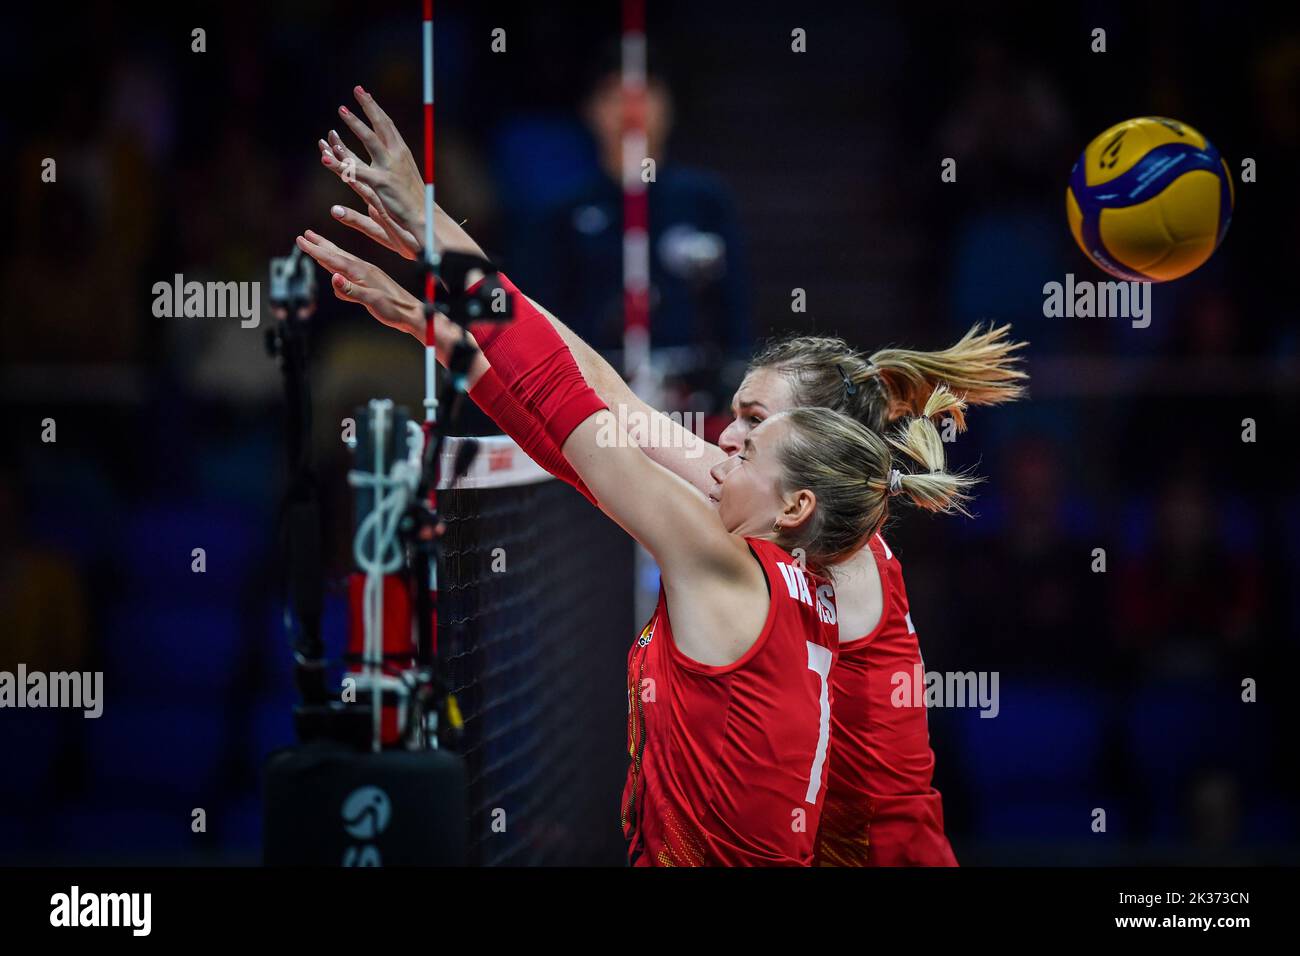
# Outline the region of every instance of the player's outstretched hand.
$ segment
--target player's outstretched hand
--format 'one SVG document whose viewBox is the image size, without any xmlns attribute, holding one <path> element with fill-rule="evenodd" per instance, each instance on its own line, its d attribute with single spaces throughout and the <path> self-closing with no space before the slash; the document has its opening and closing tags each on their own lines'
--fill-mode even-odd
<svg viewBox="0 0 1300 956">
<path fill-rule="evenodd" d="M 340 118 L 360 140 L 370 158 L 369 162 L 364 161 L 347 146 L 336 131 L 330 130 L 326 139 L 318 140 L 322 163 L 348 184 L 367 205 L 366 215 L 340 205 L 332 206 L 331 214 L 340 221 L 407 259 L 415 259 L 421 250 L 424 225 L 423 200 L 424 182 L 412 154 L 392 121 L 368 92 L 358 85 L 353 92 L 370 125 L 345 106 L 339 106 Z"/>
<path fill-rule="evenodd" d="M 331 274 L 331 284 L 337 299 L 362 305 L 381 323 L 412 335 L 423 342 L 426 327 L 423 304 L 377 266 L 347 252 L 312 230 L 307 230 L 296 238 L 297 246 Z M 439 361 L 445 364 L 450 360 L 454 347 L 461 342 L 467 342 L 477 350 L 477 343 L 473 336 L 439 312 L 435 312 L 435 347 Z M 480 352 L 476 358 L 477 368 L 471 367 L 470 380 L 471 386 L 488 367 Z"/>
<path fill-rule="evenodd" d="M 423 339 L 425 324 L 422 304 L 377 266 L 347 252 L 314 231 L 308 230 L 296 237 L 297 246 L 331 274 L 331 285 L 338 299 L 363 305 L 371 315 L 384 324 Z"/>
</svg>

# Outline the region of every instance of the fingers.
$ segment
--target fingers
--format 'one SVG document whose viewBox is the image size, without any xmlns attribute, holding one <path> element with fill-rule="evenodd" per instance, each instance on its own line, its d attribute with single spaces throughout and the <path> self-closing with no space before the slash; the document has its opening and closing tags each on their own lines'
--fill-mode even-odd
<svg viewBox="0 0 1300 956">
<path fill-rule="evenodd" d="M 311 230 L 307 230 L 295 238 L 296 244 L 331 274 L 331 287 L 339 300 L 362 305 L 369 313 L 383 324 L 418 336 L 423 334 L 425 326 L 422 308 L 417 300 L 402 290 L 381 269 L 344 251 L 328 240 Z"/>
<path fill-rule="evenodd" d="M 394 244 L 393 248 L 405 258 L 414 260 L 422 247 L 420 241 L 389 214 L 385 206 L 376 199 L 368 204 L 368 211 L 370 215 L 383 229 Z"/>
<path fill-rule="evenodd" d="M 368 210 L 376 221 L 380 221 L 378 217 L 373 215 L 373 210 L 378 209 L 383 210 L 384 206 L 376 191 L 370 184 L 364 183 L 359 183 L 355 190 L 362 199 L 367 204 Z"/>
<path fill-rule="evenodd" d="M 403 142 L 395 125 L 371 94 L 370 94 L 359 85 L 354 88 L 353 92 L 365 115 L 372 125 L 379 137 L 392 149 Z"/>
<path fill-rule="evenodd" d="M 369 214 L 379 224 L 387 228 L 385 220 L 391 220 L 383 203 L 372 184 L 365 182 L 357 181 L 350 184 L 359 197 L 367 204 Z M 382 215 L 376 215 L 377 209 Z"/>
<path fill-rule="evenodd" d="M 370 166 L 353 152 L 340 137 L 336 130 L 331 129 L 328 134 L 326 140 L 317 141 L 321 146 L 323 152 L 331 154 L 333 158 L 341 162 L 354 160 L 359 172 L 363 166 L 367 173 L 373 172 Z"/>
<path fill-rule="evenodd" d="M 296 242 L 300 249 L 311 257 L 328 271 L 342 273 L 353 280 L 360 279 L 368 264 L 344 251 L 328 240 L 308 229 L 303 235 L 296 238 Z"/>
<path fill-rule="evenodd" d="M 368 206 L 368 212 L 372 220 L 378 223 L 387 236 L 389 247 L 407 260 L 413 260 L 417 258 L 421 248 L 419 244 L 410 233 L 405 230 L 383 211 L 373 206 Z"/>
<path fill-rule="evenodd" d="M 387 150 L 384 144 L 374 132 L 358 117 L 345 106 L 339 106 L 339 115 L 352 131 L 359 138 L 373 160 L 386 155 Z"/>
<path fill-rule="evenodd" d="M 408 259 L 415 259 L 422 247 L 420 240 L 393 217 L 374 188 L 369 184 L 358 181 L 350 184 L 354 190 L 367 204 L 367 209 L 371 218 L 387 236 L 387 241 L 376 238 L 377 241 Z"/>
<path fill-rule="evenodd" d="M 336 151 L 340 158 L 344 158 L 355 155 L 350 149 L 342 140 L 336 130 L 331 129 L 327 135 L 328 147 Z"/>
<path fill-rule="evenodd" d="M 422 309 L 417 300 L 407 294 L 403 293 L 395 297 L 385 292 L 381 284 L 387 277 L 381 272 L 375 277 L 381 285 L 372 285 L 364 278 L 359 280 L 339 272 L 331 274 L 331 286 L 337 298 L 343 301 L 362 305 L 371 315 L 385 325 L 416 335 L 422 335 L 424 327 Z"/>
<path fill-rule="evenodd" d="M 331 129 L 329 142 L 319 138 L 318 143 L 322 163 L 354 189 L 357 182 L 372 184 L 378 180 L 379 174 L 374 168 L 359 157 L 343 144 L 337 133 Z"/>
<path fill-rule="evenodd" d="M 344 301 L 365 305 L 373 298 L 374 291 L 349 278 L 341 273 L 336 272 L 331 277 L 331 285 L 337 297 Z"/>
<path fill-rule="evenodd" d="M 331 267 L 326 260 L 326 253 L 307 240 L 303 236 L 299 236 L 295 238 L 296 245 L 305 253 L 310 256 L 320 265 L 328 271 L 333 271 Z"/>
<path fill-rule="evenodd" d="M 367 204 L 367 210 L 370 217 L 387 236 L 387 241 L 378 240 L 387 247 L 408 259 L 415 259 L 421 247 L 415 236 L 394 219 L 373 187 L 364 183 L 352 183 L 354 190 Z"/>
<path fill-rule="evenodd" d="M 402 251 L 394 242 L 385 230 L 376 220 L 373 206 L 370 207 L 371 215 L 364 215 L 352 209 L 339 205 L 333 205 L 330 210 L 333 217 L 340 222 L 361 233 L 370 239 L 398 253 Z"/>
</svg>

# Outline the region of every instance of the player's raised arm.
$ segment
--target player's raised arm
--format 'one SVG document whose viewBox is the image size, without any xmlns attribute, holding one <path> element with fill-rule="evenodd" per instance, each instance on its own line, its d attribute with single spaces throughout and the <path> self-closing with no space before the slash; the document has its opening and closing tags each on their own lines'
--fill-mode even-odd
<svg viewBox="0 0 1300 956">
<path fill-rule="evenodd" d="M 393 122 L 370 94 L 358 86 L 353 91 L 366 119 L 340 106 L 340 118 L 361 141 L 370 159 L 369 163 L 349 148 L 334 129 L 318 142 L 322 164 L 340 176 L 368 206 L 365 214 L 339 204 L 330 208 L 332 217 L 409 260 L 417 257 L 424 232 L 423 181 L 412 155 Z M 725 453 L 640 399 L 607 361 L 549 311 L 530 299 L 533 306 L 548 319 L 567 345 L 588 383 L 623 421 L 644 423 L 632 435 L 651 458 L 686 480 L 704 496 L 711 486 L 710 469 L 726 457 Z M 435 235 L 439 249 L 465 252 L 486 258 L 484 251 L 465 229 L 440 207 L 435 205 Z"/>
<path fill-rule="evenodd" d="M 710 443 L 642 400 L 610 364 L 575 333 L 541 305 L 529 299 L 534 308 L 547 317 L 573 354 L 587 381 L 616 414 L 625 409 L 623 420 L 644 424 L 636 430 L 635 439 L 648 457 L 683 479 L 705 496 L 712 486 L 711 469 L 728 456 L 717 445 Z M 651 418 L 657 418 L 654 428 L 650 427 Z"/>
<path fill-rule="evenodd" d="M 423 305 L 378 267 L 347 252 L 310 229 L 296 240 L 300 248 L 331 273 L 331 285 L 337 298 L 364 306 L 381 323 L 408 333 L 423 344 L 426 326 Z M 502 384 L 481 352 L 476 351 L 466 375 L 470 398 L 540 466 L 557 478 L 569 484 L 595 504 L 595 499 L 535 418 Z M 446 367 L 455 346 L 467 333 L 441 313 L 436 313 L 434 341 L 438 362 Z"/>
<path fill-rule="evenodd" d="M 761 580 L 752 573 L 755 567 L 741 542 L 725 530 L 706 500 L 684 481 L 649 459 L 629 438 L 604 401 L 586 381 L 566 344 L 544 315 L 522 296 L 515 296 L 516 319 L 485 346 L 485 355 L 502 382 L 533 410 L 551 438 L 596 497 L 601 507 L 653 554 L 667 575 L 697 574 L 703 587 L 720 578 Z"/>
</svg>

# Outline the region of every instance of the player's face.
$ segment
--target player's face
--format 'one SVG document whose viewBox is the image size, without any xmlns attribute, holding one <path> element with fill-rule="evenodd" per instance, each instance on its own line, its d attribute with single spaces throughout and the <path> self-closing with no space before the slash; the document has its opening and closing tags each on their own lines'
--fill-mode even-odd
<svg viewBox="0 0 1300 956">
<path fill-rule="evenodd" d="M 783 509 L 784 500 L 779 488 L 783 473 L 778 453 L 787 423 L 779 419 L 756 426 L 747 434 L 738 451 L 712 468 L 710 473 L 715 483 L 710 496 L 726 529 L 736 534 L 757 536 L 770 533 L 774 522 Z"/>
<path fill-rule="evenodd" d="M 722 433 L 719 439 L 719 446 L 727 455 L 736 455 L 741 449 L 745 440 L 754 428 L 773 415 L 795 407 L 793 387 L 787 378 L 771 368 L 757 368 L 748 373 L 733 398 L 732 405 L 733 420 Z"/>
<path fill-rule="evenodd" d="M 603 78 L 589 97 L 584 110 L 587 122 L 601 147 L 602 154 L 612 159 L 621 158 L 623 127 L 626 108 L 620 74 L 616 72 Z M 667 86 L 660 80 L 650 76 L 645 89 L 643 117 L 646 136 L 646 155 L 658 159 L 673 125 L 673 102 Z"/>
</svg>

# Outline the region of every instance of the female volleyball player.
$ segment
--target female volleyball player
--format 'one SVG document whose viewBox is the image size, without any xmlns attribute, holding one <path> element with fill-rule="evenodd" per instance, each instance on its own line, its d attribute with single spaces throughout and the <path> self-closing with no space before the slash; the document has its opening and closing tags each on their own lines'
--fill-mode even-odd
<svg viewBox="0 0 1300 956">
<path fill-rule="evenodd" d="M 825 789 L 831 718 L 831 671 L 840 636 L 832 586 L 790 554 L 801 547 L 811 568 L 823 569 L 855 551 L 886 518 L 889 497 L 901 493 L 932 511 L 959 507 L 970 479 L 944 473 L 942 444 L 929 416 L 961 410 L 960 402 L 944 388 L 933 392 L 923 412 L 889 441 L 832 409 L 797 408 L 774 416 L 746 434 L 740 453 L 716 462 L 707 503 L 689 485 L 641 453 L 588 384 L 550 321 L 523 296 L 516 296 L 516 319 L 486 343 L 470 373 L 475 384 L 489 370 L 534 416 L 600 506 L 645 546 L 661 567 L 662 587 L 656 610 L 629 654 L 629 775 L 625 786 L 623 820 L 632 863 L 646 865 L 806 865 L 812 862 Z M 363 305 L 389 324 L 423 326 L 420 305 L 377 269 L 310 232 L 298 239 L 301 248 L 330 270 L 337 296 Z M 460 331 L 438 315 L 434 339 L 444 359 Z M 894 467 L 893 448 L 922 465 L 925 472 L 909 475 Z"/>
<path fill-rule="evenodd" d="M 860 551 L 831 569 L 841 609 L 840 654 L 832 679 L 836 703 L 833 710 L 831 765 L 827 799 L 818 836 L 817 861 L 819 865 L 957 865 L 944 830 L 941 796 L 932 786 L 934 759 L 922 697 L 914 707 L 893 706 L 899 679 L 910 681 L 924 669 L 899 561 L 878 531 Z M 733 402 L 734 420 L 720 438 L 720 450 L 731 453 L 750 428 L 784 407 L 826 403 L 880 432 L 920 405 L 936 381 L 947 382 L 971 404 L 996 404 L 1019 396 L 1024 373 L 1014 368 L 1014 352 L 1024 344 L 1007 342 L 1004 328 L 983 333 L 973 330 L 951 348 L 930 353 L 888 348 L 865 357 L 837 338 L 797 337 L 771 345 L 754 358 Z M 965 427 L 959 410 L 954 424 Z"/>
<path fill-rule="evenodd" d="M 818 859 L 822 864 L 941 865 L 956 863 L 943 831 L 941 801 L 931 784 L 933 764 L 924 709 L 891 706 L 895 675 L 912 675 L 922 662 L 898 562 L 878 533 L 865 546 L 832 569 L 838 588 L 842 661 L 831 676 L 838 704 L 833 711 L 830 790 L 819 836 Z M 1024 344 L 1007 342 L 1004 328 L 982 333 L 973 330 L 952 348 L 937 352 L 886 350 L 865 359 L 838 339 L 798 338 L 770 348 L 756 359 L 732 403 L 736 418 L 716 446 L 695 447 L 696 437 L 683 430 L 647 453 L 704 490 L 709 471 L 721 456 L 738 452 L 747 430 L 783 408 L 819 404 L 842 410 L 880 432 L 901 414 L 920 414 L 925 397 L 941 380 L 953 384 L 971 404 L 990 404 L 1017 398 L 1023 373 L 1014 368 L 1013 352 Z M 405 146 L 373 100 L 359 93 L 358 100 L 389 143 L 379 142 L 354 116 L 349 122 L 371 149 L 374 168 L 362 164 L 333 133 L 320 143 L 323 162 L 338 171 L 347 159 L 362 173 L 357 191 L 368 201 L 370 218 L 335 206 L 335 217 L 405 255 L 414 256 L 409 235 L 405 243 L 377 192 L 410 194 L 418 180 L 413 161 L 399 162 Z M 514 405 L 488 375 L 479 381 L 473 396 L 548 469 L 569 480 L 554 449 L 547 449 L 526 412 Z M 597 391 L 613 404 L 641 404 L 608 365 L 559 325 Z M 467 235 L 438 211 L 439 245 L 480 252 Z"/>
</svg>

